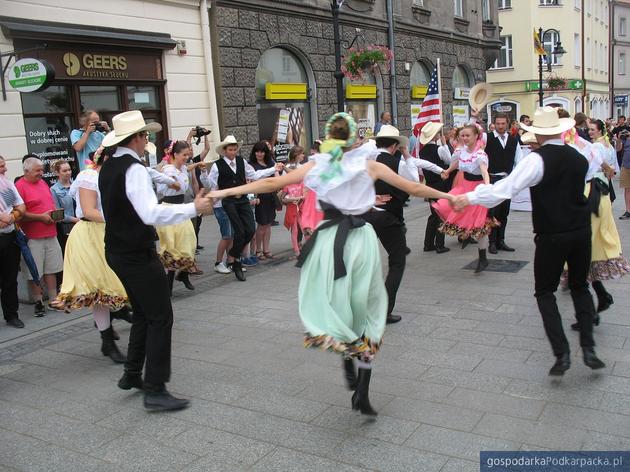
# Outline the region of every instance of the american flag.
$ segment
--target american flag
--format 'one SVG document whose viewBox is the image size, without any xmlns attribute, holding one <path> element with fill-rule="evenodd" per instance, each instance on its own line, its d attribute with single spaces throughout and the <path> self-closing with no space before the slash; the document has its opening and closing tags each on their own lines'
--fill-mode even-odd
<svg viewBox="0 0 630 472">
<path fill-rule="evenodd" d="M 426 96 L 424 98 L 418 117 L 417 123 L 414 127 L 413 132 L 419 138 L 420 133 L 424 125 L 429 122 L 441 122 L 441 98 L 437 67 L 432 72 Z M 419 149 L 419 140 L 418 138 L 413 154 L 417 156 Z"/>
</svg>

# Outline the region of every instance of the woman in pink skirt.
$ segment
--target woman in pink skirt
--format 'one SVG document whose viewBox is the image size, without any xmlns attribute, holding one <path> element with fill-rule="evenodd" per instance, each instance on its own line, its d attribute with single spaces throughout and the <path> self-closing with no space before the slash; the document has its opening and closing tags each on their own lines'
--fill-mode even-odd
<svg viewBox="0 0 630 472">
<path fill-rule="evenodd" d="M 472 205 L 460 212 L 455 211 L 449 204 L 447 200 L 441 199 L 432 205 L 443 221 L 438 230 L 450 236 L 456 236 L 463 241 L 462 248 L 464 248 L 472 238 L 478 241 L 479 257 L 475 273 L 483 271 L 488 265 L 486 250 L 488 246 L 488 235 L 493 227 L 498 225 L 497 221 L 488 217 L 488 209 L 478 205 Z M 459 142 L 461 146 L 454 152 L 451 166 L 445 172 L 447 177 L 454 170 L 458 168 L 463 178 L 456 179 L 453 187 L 449 193 L 455 195 L 464 194 L 473 190 L 480 184 L 489 184 L 488 163 L 488 158 L 483 149 L 483 131 L 477 124 L 468 124 L 461 129 L 459 135 Z"/>
</svg>

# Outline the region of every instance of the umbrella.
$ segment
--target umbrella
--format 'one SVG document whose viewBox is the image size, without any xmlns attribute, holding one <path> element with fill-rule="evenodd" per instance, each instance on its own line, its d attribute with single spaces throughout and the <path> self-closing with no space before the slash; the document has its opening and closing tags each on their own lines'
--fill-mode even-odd
<svg viewBox="0 0 630 472">
<path fill-rule="evenodd" d="M 33 279 L 33 283 L 40 284 L 40 278 L 36 264 L 32 254 L 28 245 L 28 238 L 24 232 L 20 229 L 16 231 L 16 242 L 20 250 L 25 263 Z"/>
</svg>

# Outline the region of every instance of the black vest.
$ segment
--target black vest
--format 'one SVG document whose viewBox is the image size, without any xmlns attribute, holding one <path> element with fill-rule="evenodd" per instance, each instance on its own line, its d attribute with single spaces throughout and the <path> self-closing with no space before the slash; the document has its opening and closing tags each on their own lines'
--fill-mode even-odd
<svg viewBox="0 0 630 472">
<path fill-rule="evenodd" d="M 408 194 L 396 188 L 381 180 L 377 180 L 375 183 L 375 191 L 377 195 L 391 195 L 391 200 L 385 204 L 377 206 L 395 215 L 400 221 L 404 221 L 403 210 L 403 205 L 409 197 Z M 401 159 L 399 154 L 392 156 L 391 154 L 384 152 L 379 154 L 376 160 L 378 162 L 388 166 L 392 171 L 398 174 L 398 168 Z"/>
<path fill-rule="evenodd" d="M 236 173 L 232 171 L 230 165 L 222 158 L 216 161 L 215 165 L 217 166 L 219 172 L 218 177 L 218 185 L 219 189 L 227 189 L 247 184 L 246 183 L 245 164 L 243 158 L 237 155 L 235 159 L 236 165 Z"/>
<path fill-rule="evenodd" d="M 509 174 L 513 170 L 515 161 L 516 148 L 518 144 L 518 140 L 507 132 L 507 140 L 505 148 L 503 147 L 499 138 L 494 136 L 494 133 L 488 133 L 485 151 L 489 158 L 488 172 L 492 174 L 502 173 L 504 172 Z"/>
<path fill-rule="evenodd" d="M 143 223 L 126 195 L 126 172 L 131 165 L 139 164 L 139 160 L 128 154 L 120 156 L 108 159 L 101 168 L 98 181 L 104 218 L 106 222 L 105 231 L 105 249 L 113 253 L 124 253 L 135 252 L 154 248 L 154 241 L 158 239 L 154 227 Z"/>
<path fill-rule="evenodd" d="M 547 234 L 568 232 L 590 227 L 591 219 L 587 199 L 584 194 L 585 179 L 588 168 L 588 163 L 585 157 L 569 145 L 544 145 L 536 151 L 542 157 L 544 166 L 544 174 L 540 183 L 530 189 L 532 204 L 532 213 L 534 233 L 539 234 Z"/>
<path fill-rule="evenodd" d="M 438 153 L 438 145 L 433 142 L 423 146 L 419 153 L 419 158 L 430 162 L 444 169 L 447 168 Z M 426 185 L 435 189 L 445 192 L 449 181 L 442 180 L 440 175 L 428 170 L 423 169 L 424 180 Z"/>
</svg>

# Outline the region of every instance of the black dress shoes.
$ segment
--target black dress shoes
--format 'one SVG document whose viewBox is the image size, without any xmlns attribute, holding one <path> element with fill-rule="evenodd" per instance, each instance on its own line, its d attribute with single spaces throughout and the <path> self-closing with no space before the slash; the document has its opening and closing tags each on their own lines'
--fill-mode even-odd
<svg viewBox="0 0 630 472">
<path fill-rule="evenodd" d="M 550 370 L 549 373 L 550 376 L 561 376 L 565 374 L 563 373 L 570 368 L 571 361 L 570 360 L 570 353 L 565 353 L 558 356 L 556 361 Z"/>
<path fill-rule="evenodd" d="M 117 385 L 121 389 L 125 390 L 129 390 L 135 388 L 142 390 L 144 387 L 142 379 L 140 374 L 138 373 L 124 372 L 123 376 L 122 376 Z"/>
<path fill-rule="evenodd" d="M 600 317 L 597 313 L 593 319 L 593 326 L 599 326 L 600 322 Z M 578 322 L 571 324 L 571 329 L 575 331 L 579 331 L 580 330 Z"/>
<path fill-rule="evenodd" d="M 24 328 L 24 323 L 19 319 L 20 318 L 16 316 L 6 320 L 6 324 L 10 326 L 12 326 L 16 328 Z"/>
<path fill-rule="evenodd" d="M 437 254 L 440 254 L 445 253 L 450 251 L 450 248 L 443 246 L 441 247 L 436 247 L 435 251 L 436 251 Z"/>
<path fill-rule="evenodd" d="M 243 268 L 240 262 L 241 261 L 235 260 L 231 265 L 231 267 L 238 281 L 246 281 L 246 277 L 244 273 Z"/>
<path fill-rule="evenodd" d="M 399 315 L 388 314 L 386 320 L 386 324 L 393 324 L 398 322 L 401 321 L 401 316 Z"/>
<path fill-rule="evenodd" d="M 583 359 L 585 364 L 589 367 L 594 370 L 599 369 L 606 367 L 605 363 L 598 358 L 592 348 L 583 348 Z"/>
<path fill-rule="evenodd" d="M 508 252 L 514 252 L 515 250 L 515 249 L 510 247 L 507 245 L 506 245 L 504 241 L 500 241 L 497 245 L 497 249 Z"/>
<path fill-rule="evenodd" d="M 172 395 L 163 386 L 158 389 L 151 387 L 145 388 L 144 403 L 145 409 L 149 411 L 167 411 L 178 410 L 186 408 L 191 404 L 189 400 L 177 398 Z"/>
<path fill-rule="evenodd" d="M 426 252 L 431 252 L 437 249 L 436 248 L 435 246 L 424 246 L 423 251 Z"/>
<path fill-rule="evenodd" d="M 497 245 L 494 243 L 490 243 L 488 248 L 488 252 L 492 254 L 497 254 L 498 252 Z"/>
</svg>

